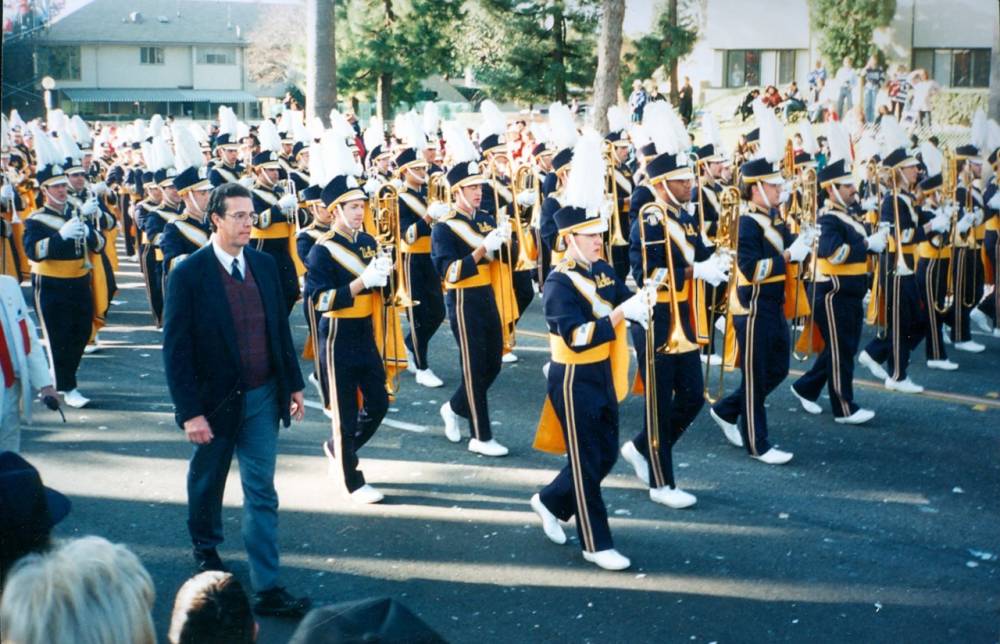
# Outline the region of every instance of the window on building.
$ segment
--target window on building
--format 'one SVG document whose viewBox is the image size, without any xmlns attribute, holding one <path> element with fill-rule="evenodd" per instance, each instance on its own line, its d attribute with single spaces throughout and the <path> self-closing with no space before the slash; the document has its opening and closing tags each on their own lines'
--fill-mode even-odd
<svg viewBox="0 0 1000 644">
<path fill-rule="evenodd" d="M 755 86 L 760 84 L 760 50 L 726 50 L 726 87 L 732 87 Z"/>
<path fill-rule="evenodd" d="M 158 65 L 164 64 L 164 52 L 163 48 L 157 47 L 140 47 L 140 58 L 141 64 Z"/>
<path fill-rule="evenodd" d="M 197 63 L 207 65 L 235 65 L 236 61 L 236 50 L 233 48 L 209 48 L 199 47 L 197 51 Z"/>
<path fill-rule="evenodd" d="M 37 59 L 39 76 L 50 76 L 56 80 L 81 80 L 81 67 L 80 46 L 54 46 L 39 49 Z"/>
<path fill-rule="evenodd" d="M 956 87 L 988 87 L 990 71 L 990 50 L 985 48 L 979 49 L 926 49 L 913 49 L 913 69 L 926 69 L 931 77 L 943 86 Z"/>
<path fill-rule="evenodd" d="M 778 50 L 778 70 L 777 79 L 779 84 L 783 85 L 791 82 L 795 77 L 795 65 L 796 59 L 795 54 L 795 50 Z"/>
</svg>

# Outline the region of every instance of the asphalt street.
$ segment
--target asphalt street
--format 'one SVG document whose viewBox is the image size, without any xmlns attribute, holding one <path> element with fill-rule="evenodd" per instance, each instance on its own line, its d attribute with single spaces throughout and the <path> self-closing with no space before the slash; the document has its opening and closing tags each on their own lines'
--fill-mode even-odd
<svg viewBox="0 0 1000 644">
<path fill-rule="evenodd" d="M 764 466 L 727 444 L 705 409 L 674 450 L 678 484 L 699 497 L 694 508 L 677 511 L 652 503 L 625 463 L 619 462 L 603 486 L 616 547 L 633 560 L 630 571 L 604 572 L 582 560 L 574 529 L 568 546 L 547 542 L 527 501 L 565 462 L 532 449 L 531 442 L 545 392 L 541 368 L 548 356 L 539 300 L 519 325 L 517 364 L 504 367 L 489 399 L 496 437 L 512 449 L 506 459 L 483 458 L 445 440 L 438 409 L 459 381 L 459 363 L 447 323 L 431 342 L 432 367 L 447 385 L 437 390 L 422 388 L 406 374 L 386 422 L 360 454 L 366 478 L 388 496 L 382 505 L 358 507 L 343 498 L 330 480 L 321 446 L 331 428 L 317 408 L 308 409 L 306 420 L 281 433 L 277 480 L 284 579 L 290 590 L 311 596 L 317 605 L 386 594 L 402 601 L 449 641 L 682 642 L 862 641 L 867 642 L 998 642 L 1000 515 L 997 510 L 1000 475 L 1000 339 L 977 335 L 988 351 L 978 355 L 951 353 L 962 369 L 949 374 L 926 369 L 921 346 L 911 376 L 929 390 L 918 396 L 888 393 L 859 371 L 858 402 L 877 411 L 876 419 L 861 428 L 834 424 L 826 399 L 821 417 L 803 413 L 784 384 L 769 398 L 770 433 L 778 446 L 796 453 L 791 465 Z M 79 389 L 94 401 L 86 410 L 67 410 L 67 424 L 39 405 L 34 426 L 24 428 L 23 453 L 39 467 L 45 482 L 71 496 L 74 510 L 55 532 L 59 538 L 95 534 L 126 544 L 140 556 L 156 581 L 155 624 L 164 642 L 174 595 L 193 570 L 186 521 L 185 472 L 191 448 L 175 424 L 163 374 L 160 333 L 153 327 L 137 265 L 123 261 L 116 301 L 98 353 L 83 358 Z M 242 497 L 235 463 L 226 493 L 224 558 L 249 588 L 249 577 L 240 537 Z M 642 399 L 632 397 L 621 406 L 622 442 L 641 428 Z M 296 624 L 267 618 L 261 622 L 261 642 L 285 642 Z M 306 334 L 300 309 L 292 317 L 299 348 Z"/>
</svg>

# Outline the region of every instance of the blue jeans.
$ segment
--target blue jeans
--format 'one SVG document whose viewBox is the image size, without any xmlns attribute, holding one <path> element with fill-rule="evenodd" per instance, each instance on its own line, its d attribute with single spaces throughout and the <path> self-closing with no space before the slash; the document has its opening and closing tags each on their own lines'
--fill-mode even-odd
<svg viewBox="0 0 1000 644">
<path fill-rule="evenodd" d="M 852 88 L 845 85 L 840 88 L 837 103 L 837 113 L 839 118 L 843 119 L 845 109 L 850 110 L 853 106 Z"/>
<path fill-rule="evenodd" d="M 874 86 L 866 86 L 864 92 L 864 101 L 865 123 L 872 123 L 875 118 L 875 104 L 878 91 L 878 87 Z"/>
<path fill-rule="evenodd" d="M 242 534 L 249 561 L 252 586 L 257 592 L 278 586 L 279 555 L 277 546 L 278 498 L 274 486 L 279 418 L 276 383 L 272 381 L 245 394 L 243 421 L 235 436 L 215 436 L 209 444 L 196 445 L 190 461 L 187 484 L 189 505 L 188 527 L 194 547 L 198 549 L 215 548 L 223 542 L 222 504 L 226 481 L 234 451 L 239 461 L 241 482 L 244 496 Z"/>
</svg>

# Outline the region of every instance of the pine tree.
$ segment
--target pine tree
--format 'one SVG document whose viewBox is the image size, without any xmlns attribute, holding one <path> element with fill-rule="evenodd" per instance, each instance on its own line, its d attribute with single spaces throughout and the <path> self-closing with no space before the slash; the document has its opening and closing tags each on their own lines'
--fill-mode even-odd
<svg viewBox="0 0 1000 644">
<path fill-rule="evenodd" d="M 875 29 L 887 26 L 895 13 L 896 0 L 810 0 L 809 4 L 812 29 L 819 34 L 819 49 L 824 58 L 836 66 L 846 57 L 851 57 L 855 65 L 862 65 L 875 50 L 872 38 Z"/>
</svg>

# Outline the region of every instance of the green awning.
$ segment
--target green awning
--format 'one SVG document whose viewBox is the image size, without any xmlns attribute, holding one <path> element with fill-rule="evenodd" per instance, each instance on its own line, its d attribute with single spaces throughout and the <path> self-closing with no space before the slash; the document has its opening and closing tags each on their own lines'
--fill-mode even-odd
<svg viewBox="0 0 1000 644">
<path fill-rule="evenodd" d="M 61 90 L 69 100 L 75 103 L 92 103 L 103 102 L 118 103 L 183 102 L 232 103 L 257 103 L 258 97 L 248 92 L 240 90 L 203 90 L 164 88 L 124 88 L 106 89 L 66 88 Z"/>
</svg>

